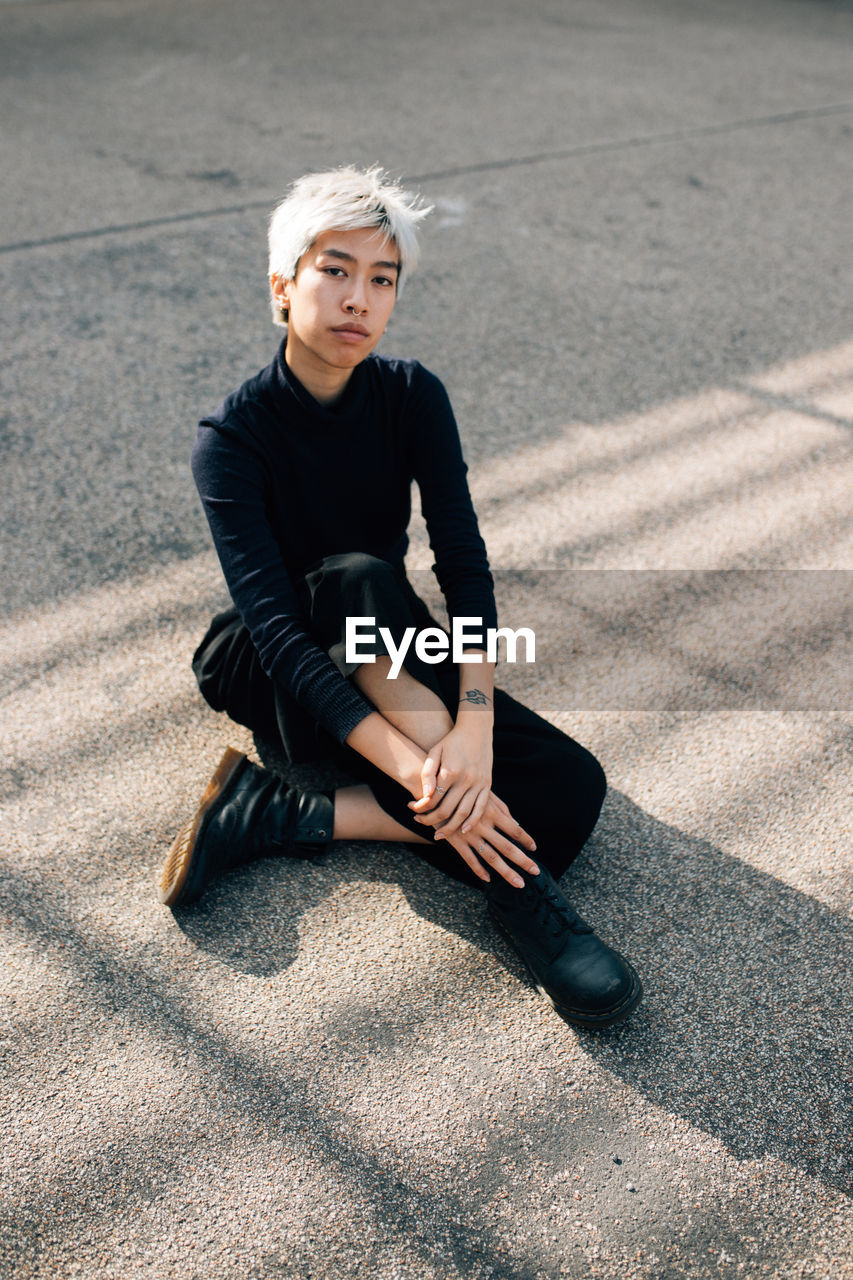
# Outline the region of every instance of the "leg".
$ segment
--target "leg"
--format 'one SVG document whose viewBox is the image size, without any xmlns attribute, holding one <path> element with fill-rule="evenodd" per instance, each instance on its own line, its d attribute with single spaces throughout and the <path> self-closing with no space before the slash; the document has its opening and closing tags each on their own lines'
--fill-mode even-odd
<svg viewBox="0 0 853 1280">
<path fill-rule="evenodd" d="M 232 607 L 216 615 L 193 656 L 192 667 L 202 695 L 215 712 L 225 711 L 237 723 L 245 726 L 269 740 L 276 741 L 278 736 L 273 684 L 263 670 L 256 650 L 237 610 Z"/>
<path fill-rule="evenodd" d="M 270 854 L 309 856 L 336 839 L 369 839 L 428 844 L 422 833 L 402 826 L 378 804 L 368 785 L 344 787 L 333 793 L 314 792 L 293 787 L 249 762 L 245 757 L 229 748 L 217 768 L 192 819 L 183 825 L 169 852 L 159 884 L 160 900 L 172 907 L 188 905 L 200 897 L 210 882 L 231 868 Z M 202 694 L 214 709 L 227 711 L 231 718 L 274 742 L 278 738 L 290 759 L 313 759 L 322 754 L 310 728 L 298 722 L 296 735 L 292 716 L 282 716 L 282 693 L 263 671 L 255 648 L 235 609 L 218 614 L 194 655 L 193 666 Z M 439 700 L 407 675 L 405 687 L 409 697 L 425 695 L 424 711 L 439 736 L 448 715 Z M 380 658 L 385 687 L 396 690 L 395 682 L 384 680 L 390 659 Z M 397 709 L 407 725 L 413 729 L 402 706 Z M 293 752 L 293 742 L 301 742 L 302 751 Z"/>
<path fill-rule="evenodd" d="M 390 840 L 426 843 L 423 838 L 404 829 L 381 809 L 367 786 L 344 787 L 333 793 L 299 789 L 252 763 L 241 753 L 228 747 L 202 798 L 194 816 L 182 827 L 172 845 L 160 878 L 159 897 L 169 907 L 187 906 L 200 898 L 210 883 L 229 870 L 267 855 L 310 857 L 326 848 L 334 839 L 359 840 Z"/>
<path fill-rule="evenodd" d="M 604 1028 L 625 1019 L 640 1001 L 643 990 L 639 976 L 627 960 L 597 937 L 592 928 L 582 920 L 567 901 L 543 864 L 536 876 L 521 871 L 525 883 L 523 889 L 515 889 L 497 876 L 485 888 L 489 914 L 497 928 L 526 964 L 540 993 L 568 1023 L 592 1029 Z"/>
<path fill-rule="evenodd" d="M 311 619 L 342 673 L 352 680 L 393 724 L 426 750 L 452 728 L 458 695 L 458 671 L 452 663 L 422 664 L 409 648 L 403 668 L 395 681 L 385 678 L 391 664 L 378 637 L 374 663 L 347 664 L 342 636 L 346 616 L 373 616 L 378 626 L 387 626 L 399 644 L 406 627 L 437 625 L 406 579 L 389 564 L 364 553 L 331 556 L 305 577 L 311 596 Z M 586 749 L 501 690 L 496 688 L 493 789 L 538 844 L 537 856 L 558 878 L 577 855 L 595 825 L 605 795 L 603 769 Z M 477 880 L 454 851 L 435 844 L 429 829 L 414 820 L 406 790 L 344 746 L 340 763 L 369 785 L 383 811 L 413 834 L 426 834 L 430 861 L 468 884 Z"/>
<path fill-rule="evenodd" d="M 333 839 L 334 801 L 330 792 L 303 790 L 250 762 L 242 753 L 228 747 L 209 783 L 194 816 L 182 827 L 172 845 L 160 878 L 159 893 L 161 902 L 171 907 L 185 906 L 199 899 L 211 881 L 233 868 L 272 854 L 311 858 Z"/>
<path fill-rule="evenodd" d="M 642 999 L 642 982 L 630 962 L 599 939 L 568 903 L 556 881 L 581 850 L 598 819 L 606 788 L 604 772 L 592 754 L 547 721 L 499 689 L 495 693 L 496 718 L 494 788 L 520 823 L 536 837 L 539 876 L 520 871 L 525 887 L 517 891 L 497 876 L 484 888 L 489 912 L 495 925 L 526 964 L 540 993 L 568 1023 L 592 1029 L 607 1027 L 625 1019 Z"/>
<path fill-rule="evenodd" d="M 336 789 L 334 800 L 334 839 L 351 841 L 356 840 L 396 841 L 417 844 L 430 844 L 429 840 L 412 832 L 398 823 L 380 807 L 368 784 Z"/>
<path fill-rule="evenodd" d="M 213 710 L 226 713 L 233 721 L 248 728 L 265 741 L 283 748 L 286 757 L 291 764 L 316 758 L 318 750 L 313 723 L 307 713 L 280 689 L 263 670 L 257 651 L 237 610 L 232 607 L 215 616 L 193 656 L 192 667 L 201 693 Z"/>
<path fill-rule="evenodd" d="M 377 805 L 367 814 L 363 799 L 352 813 L 347 798 L 340 838 L 406 839 L 414 846 L 430 848 L 426 859 L 448 874 L 469 884 L 476 880 L 452 848 L 433 842 L 430 830 L 414 821 L 407 792 L 348 748 L 318 738 L 290 713 L 282 714 L 280 693 L 262 670 L 245 627 L 234 609 L 217 616 L 192 662 L 202 691 L 211 705 L 272 740 L 281 736 L 290 759 L 308 760 L 326 755 L 369 786 Z M 495 791 L 538 842 L 537 858 L 558 878 L 580 850 L 596 822 L 605 789 L 603 770 L 583 747 L 500 689 L 495 690 Z M 379 625 L 433 625 L 424 604 L 386 563 L 360 555 L 330 558 L 310 580 L 319 621 L 332 637 L 342 609 L 376 615 Z M 404 667 L 396 680 L 385 679 L 391 659 L 380 653 L 374 663 L 364 663 L 347 673 L 389 719 L 426 750 L 452 727 L 451 707 L 456 695 L 456 671 L 451 665 L 430 666 L 418 671 L 429 687 Z"/>
<path fill-rule="evenodd" d="M 580 744 L 502 690 L 495 689 L 495 709 L 493 791 L 508 805 L 512 814 L 537 840 L 538 857 L 558 879 L 578 854 L 595 826 L 607 788 L 604 772 L 597 759 Z M 402 668 L 396 680 L 385 679 L 392 661 L 384 655 L 373 664 L 362 664 L 351 677 L 389 720 L 426 751 L 453 727 L 453 720 L 441 699 Z"/>
<path fill-rule="evenodd" d="M 529 830 L 537 842 L 537 861 L 543 862 L 558 880 L 578 855 L 595 827 L 606 794 L 606 778 L 600 763 L 589 751 L 554 725 L 500 689 L 496 688 L 493 787 L 525 829 Z"/>
<path fill-rule="evenodd" d="M 385 678 L 392 662 L 378 637 L 374 663 L 348 663 L 342 638 L 346 616 L 368 616 L 376 619 L 376 627 L 388 627 L 399 644 L 406 628 L 413 625 L 418 629 L 438 625 L 403 574 L 389 564 L 365 553 L 329 556 L 305 577 L 311 596 L 311 619 L 317 635 L 342 673 L 361 689 L 391 722 L 426 751 L 454 725 L 449 707 L 455 707 L 459 681 L 453 664 L 422 664 L 409 649 L 404 666 L 395 680 Z M 427 861 L 466 883 L 476 883 L 476 878 L 453 850 L 433 840 L 430 830 L 417 823 L 408 805 L 409 792 L 349 747 L 328 741 L 326 745 L 340 767 L 366 783 L 377 805 L 370 816 L 363 813 L 340 827 L 351 838 L 371 838 L 378 821 L 383 837 L 406 841 Z"/>
<path fill-rule="evenodd" d="M 595 757 L 577 742 L 499 688 L 495 688 L 495 708 L 493 790 L 507 804 L 513 816 L 537 841 L 536 861 L 558 879 L 577 856 L 596 824 L 606 789 L 605 774 Z M 431 830 L 416 822 L 408 805 L 409 793 L 348 748 L 350 759 L 345 767 L 366 781 L 383 811 L 412 834 L 427 834 L 428 861 L 456 879 L 480 887 L 480 883 L 451 846 L 433 841 Z M 395 681 L 381 681 L 374 676 L 375 685 L 367 694 L 389 719 L 427 750 L 453 724 L 449 713 L 435 697 L 435 718 L 421 721 L 411 710 L 412 697 L 405 697 L 402 715 L 398 715 L 393 688 Z M 353 678 L 356 682 L 362 671 L 374 672 L 374 663 L 360 668 Z M 432 691 L 423 689 L 424 700 Z"/>
<path fill-rule="evenodd" d="M 568 1023 L 591 1029 L 605 1028 L 626 1019 L 642 998 L 642 982 L 629 962 L 600 939 L 566 901 L 550 871 L 559 876 L 577 854 L 596 822 L 606 789 L 603 771 L 592 755 L 564 733 L 498 689 L 495 698 L 496 793 L 505 799 L 515 817 L 542 842 L 536 856 L 540 874 L 521 873 L 524 887 L 515 889 L 497 875 L 485 886 L 479 883 L 495 926 L 526 963 L 541 994 Z M 416 686 L 404 697 L 385 696 L 380 680 L 373 676 L 370 697 L 390 720 L 402 704 L 404 713 L 412 715 L 429 705 Z M 352 825 L 336 825 L 336 835 L 346 832 L 350 838 L 364 838 L 385 827 L 375 825 L 379 808 L 369 789 L 364 787 L 363 827 L 349 818 Z M 457 865 L 439 863 L 434 842 L 422 841 L 430 849 L 420 854 L 458 879 L 469 870 L 450 848 L 447 852 Z M 406 829 L 388 816 L 387 838 L 406 839 Z M 419 728 L 417 718 L 412 725 L 397 724 L 414 738 Z"/>
<path fill-rule="evenodd" d="M 540 875 L 526 875 L 522 891 L 494 876 L 485 891 L 493 921 L 529 967 L 539 989 L 569 1023 L 602 1028 L 627 1016 L 642 996 L 641 982 L 629 963 L 599 940 L 563 898 L 547 867 L 559 876 L 577 854 L 596 822 L 606 788 L 602 769 L 588 751 L 498 688 L 495 692 L 495 791 L 537 840 Z M 239 753 L 228 751 L 224 757 L 193 820 L 184 827 L 172 847 L 161 881 L 161 900 L 174 907 L 199 896 L 210 878 L 233 865 L 273 851 L 304 855 L 305 842 L 365 839 L 407 840 L 423 858 L 457 879 L 481 885 L 451 848 L 441 849 L 416 826 L 404 789 L 350 751 L 368 785 L 342 788 L 333 795 L 298 791 L 249 764 Z M 385 715 L 426 750 L 452 726 L 455 668 L 427 668 L 428 686 L 404 670 L 396 683 L 385 678 L 391 660 L 381 656 L 350 673 Z M 200 646 L 194 666 L 206 697 L 254 729 L 256 716 L 268 721 L 277 701 L 275 686 L 259 679 L 251 662 L 238 681 L 232 639 Z M 367 570 L 369 584 L 389 593 L 392 613 L 420 606 L 429 626 L 434 622 L 409 587 L 414 603 L 389 579 L 389 566 L 364 555 L 344 559 L 350 588 L 358 588 L 361 575 Z M 235 698 L 245 714 L 235 714 L 228 702 Z M 335 586 L 335 572 L 330 572 L 327 585 Z M 370 615 L 364 606 L 349 611 Z M 199 655 L 215 657 L 207 666 Z"/>
</svg>

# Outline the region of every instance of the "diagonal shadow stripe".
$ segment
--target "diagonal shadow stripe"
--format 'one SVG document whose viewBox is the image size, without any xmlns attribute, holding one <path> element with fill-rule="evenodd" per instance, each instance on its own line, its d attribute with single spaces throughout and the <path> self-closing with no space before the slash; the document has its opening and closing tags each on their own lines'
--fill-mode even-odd
<svg viewBox="0 0 853 1280">
<path fill-rule="evenodd" d="M 311 1067 L 297 1051 L 274 1070 L 260 1057 L 235 1047 L 200 1020 L 191 1002 L 178 996 L 168 977 L 154 976 L 105 943 L 96 943 L 78 924 L 53 886 L 7 866 L 0 875 L 0 900 L 6 912 L 14 913 L 16 931 L 48 948 L 59 934 L 64 940 L 63 959 L 79 968 L 87 985 L 92 1012 L 119 1018 L 149 1032 L 153 1029 L 164 1044 L 178 1043 L 188 1049 L 201 1077 L 218 1079 L 234 1126 L 251 1125 L 273 1140 L 285 1139 L 290 1147 L 325 1165 L 375 1207 L 380 1221 L 388 1222 L 425 1261 L 450 1261 L 463 1275 L 473 1260 L 511 1254 L 506 1271 L 494 1270 L 512 1280 L 535 1280 L 540 1272 L 535 1262 L 507 1246 L 480 1213 L 472 1214 L 472 1203 L 447 1189 L 438 1195 L 394 1165 L 393 1158 L 367 1148 L 338 1128 L 311 1088 Z M 7 1218 L 1 1235 L 9 1249 L 24 1231 L 42 1222 L 51 1202 L 64 1205 L 71 1196 L 82 1214 L 102 1196 L 103 1170 L 96 1166 L 83 1172 L 76 1169 L 46 1197 L 40 1187 Z M 162 1167 L 139 1182 L 138 1190 L 149 1199 L 167 1189 L 184 1164 L 172 1147 Z M 27 1246 L 38 1255 L 48 1253 L 49 1242 L 44 1234 Z"/>
</svg>

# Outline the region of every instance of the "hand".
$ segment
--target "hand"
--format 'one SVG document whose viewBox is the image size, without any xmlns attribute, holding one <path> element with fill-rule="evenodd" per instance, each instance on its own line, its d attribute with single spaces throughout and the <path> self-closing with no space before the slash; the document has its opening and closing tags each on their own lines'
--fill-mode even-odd
<svg viewBox="0 0 853 1280">
<path fill-rule="evenodd" d="M 445 836 L 461 830 L 465 833 L 481 819 L 485 811 L 490 793 L 492 766 L 492 728 L 490 723 L 482 728 L 471 723 L 464 725 L 458 723 L 429 752 L 421 771 L 422 796 L 408 803 L 418 821 L 436 828 Z"/>
<path fill-rule="evenodd" d="M 536 847 L 535 841 L 512 817 L 506 804 L 490 791 L 485 812 L 481 820 L 471 826 L 464 835 L 460 832 L 446 835 L 436 834 L 436 840 L 447 839 L 478 878 L 485 882 L 490 882 L 488 866 L 515 887 L 522 888 L 525 882 L 506 859 L 532 874 L 538 874 L 538 867 L 513 840 L 518 841 L 535 853 Z"/>
</svg>

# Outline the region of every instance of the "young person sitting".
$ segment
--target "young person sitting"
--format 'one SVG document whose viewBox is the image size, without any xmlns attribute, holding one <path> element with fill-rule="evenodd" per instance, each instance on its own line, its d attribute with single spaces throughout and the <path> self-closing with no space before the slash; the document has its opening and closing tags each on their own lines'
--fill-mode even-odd
<svg viewBox="0 0 853 1280">
<path fill-rule="evenodd" d="M 269 234 L 269 277 L 274 318 L 287 332 L 271 363 L 201 421 L 191 462 L 234 607 L 215 617 L 193 660 L 200 689 L 212 707 L 282 747 L 290 763 L 330 759 L 354 781 L 331 792 L 295 787 L 229 748 L 169 854 L 160 881 L 160 900 L 173 908 L 193 902 L 224 871 L 266 855 L 310 857 L 337 841 L 400 840 L 439 870 L 483 890 L 492 919 L 532 970 L 537 986 L 569 1023 L 600 1028 L 625 1018 L 641 998 L 641 982 L 629 962 L 602 942 L 566 901 L 556 882 L 579 852 L 598 818 L 605 791 L 604 772 L 589 751 L 494 685 L 494 665 L 478 645 L 430 663 L 411 645 L 392 679 L 392 656 L 408 632 L 440 627 L 408 580 L 405 569 L 412 480 L 416 481 L 448 619 L 477 618 L 485 630 L 497 626 L 492 576 L 470 496 L 456 422 L 442 383 L 416 361 L 373 354 L 418 255 L 417 226 L 429 211 L 376 170 L 341 169 L 302 177 L 272 215 Z M 346 619 L 374 619 L 371 660 L 353 661 L 346 644 Z"/>
</svg>

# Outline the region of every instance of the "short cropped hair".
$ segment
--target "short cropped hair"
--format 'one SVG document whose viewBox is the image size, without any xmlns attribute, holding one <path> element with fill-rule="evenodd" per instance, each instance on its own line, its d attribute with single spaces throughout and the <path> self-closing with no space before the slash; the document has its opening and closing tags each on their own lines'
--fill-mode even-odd
<svg viewBox="0 0 853 1280">
<path fill-rule="evenodd" d="M 384 239 L 394 240 L 400 264 L 396 288 L 398 297 L 409 273 L 414 269 L 419 255 L 417 225 L 432 209 L 420 203 L 420 197 L 406 191 L 392 182 L 382 168 L 376 167 L 363 171 L 350 167 L 342 167 L 331 171 L 307 174 L 298 179 L 272 213 L 269 226 L 269 273 L 290 281 L 295 278 L 300 260 L 322 233 L 332 230 L 349 230 L 374 227 L 384 232 Z M 287 324 L 287 312 L 271 292 L 273 319 L 279 325 Z"/>
</svg>

